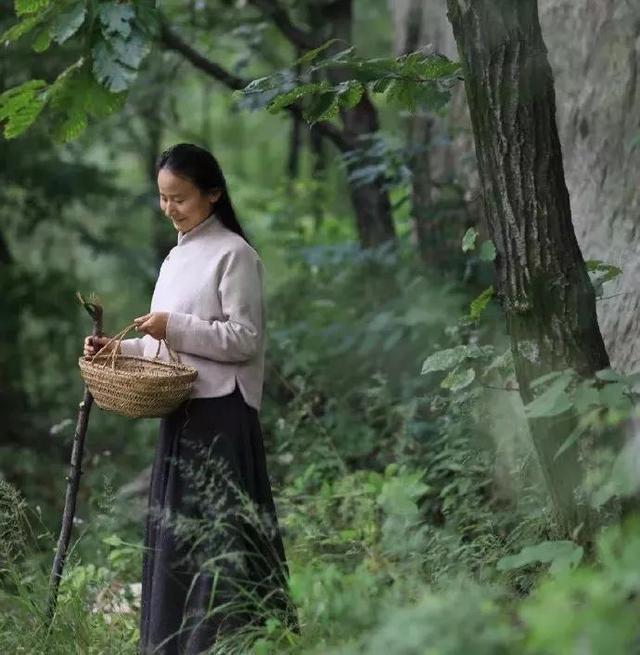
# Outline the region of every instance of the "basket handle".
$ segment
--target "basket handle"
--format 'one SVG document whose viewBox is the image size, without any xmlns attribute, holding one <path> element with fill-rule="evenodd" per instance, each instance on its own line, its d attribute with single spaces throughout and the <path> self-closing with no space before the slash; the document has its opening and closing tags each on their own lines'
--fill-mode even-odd
<svg viewBox="0 0 640 655">
<path fill-rule="evenodd" d="M 155 356 L 155 358 L 158 358 L 161 345 L 164 342 L 166 348 L 172 361 L 176 363 L 181 363 L 178 353 L 172 349 L 164 338 L 159 340 L 158 339 L 158 344 Z"/>
<path fill-rule="evenodd" d="M 96 359 L 100 356 L 104 357 L 103 367 L 106 366 L 107 362 L 111 361 L 112 369 L 115 369 L 115 358 L 121 342 L 126 333 L 133 329 L 136 325 L 134 322 L 117 333 L 110 339 L 105 344 L 99 351 L 94 354 L 92 360 Z M 117 341 L 117 343 L 110 353 L 106 353 L 102 354 L 109 346 L 113 341 Z"/>
<path fill-rule="evenodd" d="M 125 335 L 136 326 L 136 323 L 132 323 L 117 333 L 97 352 L 93 355 L 92 360 L 101 355 L 102 351 L 106 349 L 109 345 L 115 341 L 117 341 L 117 345 L 112 349 L 110 353 L 106 353 L 101 356 L 104 357 L 103 368 L 110 361 L 112 369 L 115 369 L 115 359 L 121 343 Z M 164 338 L 159 340 L 155 356 L 154 358 L 158 358 L 161 345 L 163 341 L 172 361 L 176 363 L 181 363 L 178 353 L 172 349 Z"/>
</svg>

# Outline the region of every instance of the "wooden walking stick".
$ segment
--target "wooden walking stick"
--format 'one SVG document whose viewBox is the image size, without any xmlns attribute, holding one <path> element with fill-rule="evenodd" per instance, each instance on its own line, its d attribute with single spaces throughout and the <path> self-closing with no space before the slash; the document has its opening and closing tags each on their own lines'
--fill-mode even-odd
<svg viewBox="0 0 640 655">
<path fill-rule="evenodd" d="M 78 493 L 84 444 L 90 411 L 93 403 L 93 397 L 85 385 L 84 397 L 79 406 L 71 456 L 69 472 L 67 478 L 67 487 L 61 528 L 58 540 L 50 578 L 47 616 L 49 621 L 53 618 L 56 608 L 59 585 L 61 578 L 71 534 Z M 102 306 L 92 297 L 93 302 L 86 302 L 78 291 L 77 298 L 91 316 L 93 323 L 92 336 L 102 336 L 103 314 Z"/>
</svg>

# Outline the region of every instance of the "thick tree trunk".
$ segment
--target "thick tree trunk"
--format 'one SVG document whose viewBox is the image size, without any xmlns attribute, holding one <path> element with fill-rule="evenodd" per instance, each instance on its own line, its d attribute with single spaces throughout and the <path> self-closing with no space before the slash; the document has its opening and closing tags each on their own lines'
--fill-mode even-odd
<svg viewBox="0 0 640 655">
<path fill-rule="evenodd" d="M 382 180 L 377 180 L 372 182 L 349 186 L 350 197 L 356 214 L 356 227 L 360 243 L 365 248 L 375 247 L 389 241 L 395 242 L 395 229 L 392 217 L 391 205 L 387 191 L 383 187 Z M 367 143 L 367 138 L 377 133 L 379 129 L 378 114 L 366 92 L 359 104 L 352 109 L 340 112 L 345 136 L 355 149 Z M 321 7 L 323 20 L 331 26 L 331 37 L 341 40 L 328 52 L 342 50 L 345 45 L 352 42 L 352 0 L 335 0 Z M 333 85 L 350 78 L 348 72 L 340 69 L 330 69 L 328 74 Z"/>
<path fill-rule="evenodd" d="M 536 0 L 448 0 L 449 14 L 461 57 L 474 135 L 488 231 L 496 247 L 497 290 L 506 318 L 520 391 L 524 402 L 532 400 L 531 380 L 546 373 L 571 367 L 585 377 L 610 365 L 597 322 L 594 295 L 572 225 L 555 118 L 555 98 L 553 79 L 540 29 Z M 572 494 L 581 478 L 576 449 L 569 449 L 555 461 L 555 454 L 572 429 L 573 419 L 564 415 L 559 419 L 530 420 L 531 434 L 560 520 L 566 528 L 575 527 L 583 515 Z"/>
<path fill-rule="evenodd" d="M 640 369 L 640 290 L 637 284 L 640 273 L 640 259 L 637 255 L 640 244 L 640 185 L 637 180 L 640 167 L 639 119 L 640 113 L 640 3 L 615 0 L 539 0 L 541 25 L 557 83 L 558 123 L 577 237 L 585 256 L 615 264 L 624 270 L 619 279 L 607 285 L 605 299 L 598 301 L 598 313 L 605 342 L 614 366 L 626 373 Z"/>
</svg>

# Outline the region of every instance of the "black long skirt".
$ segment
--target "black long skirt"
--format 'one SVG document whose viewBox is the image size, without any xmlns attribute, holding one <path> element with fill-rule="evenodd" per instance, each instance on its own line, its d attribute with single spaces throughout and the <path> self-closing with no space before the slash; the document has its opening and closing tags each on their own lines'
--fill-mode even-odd
<svg viewBox="0 0 640 655">
<path fill-rule="evenodd" d="M 298 632 L 297 616 L 288 593 L 287 580 L 289 575 L 270 484 L 258 412 L 246 403 L 237 385 L 233 393 L 220 397 L 190 399 L 162 420 L 152 474 L 144 542 L 139 653 L 161 655 L 189 655 L 216 651 L 212 648 L 221 635 L 263 623 L 274 617 Z"/>
</svg>

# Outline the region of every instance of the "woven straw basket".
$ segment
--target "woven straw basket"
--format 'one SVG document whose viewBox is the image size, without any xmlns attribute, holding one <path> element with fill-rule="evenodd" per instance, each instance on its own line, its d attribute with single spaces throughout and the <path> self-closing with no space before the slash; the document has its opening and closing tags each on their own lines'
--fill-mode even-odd
<svg viewBox="0 0 640 655">
<path fill-rule="evenodd" d="M 164 342 L 172 361 L 168 362 L 158 358 L 161 343 L 159 339 L 155 358 L 147 358 L 117 354 L 123 336 L 134 327 L 135 323 L 128 326 L 112 338 L 92 357 L 80 357 L 78 362 L 82 376 L 97 405 L 103 409 L 133 418 L 164 417 L 189 397 L 194 381 L 198 375 L 197 370 L 181 363 L 177 354 Z M 114 341 L 118 342 L 109 353 L 108 347 Z"/>
</svg>

